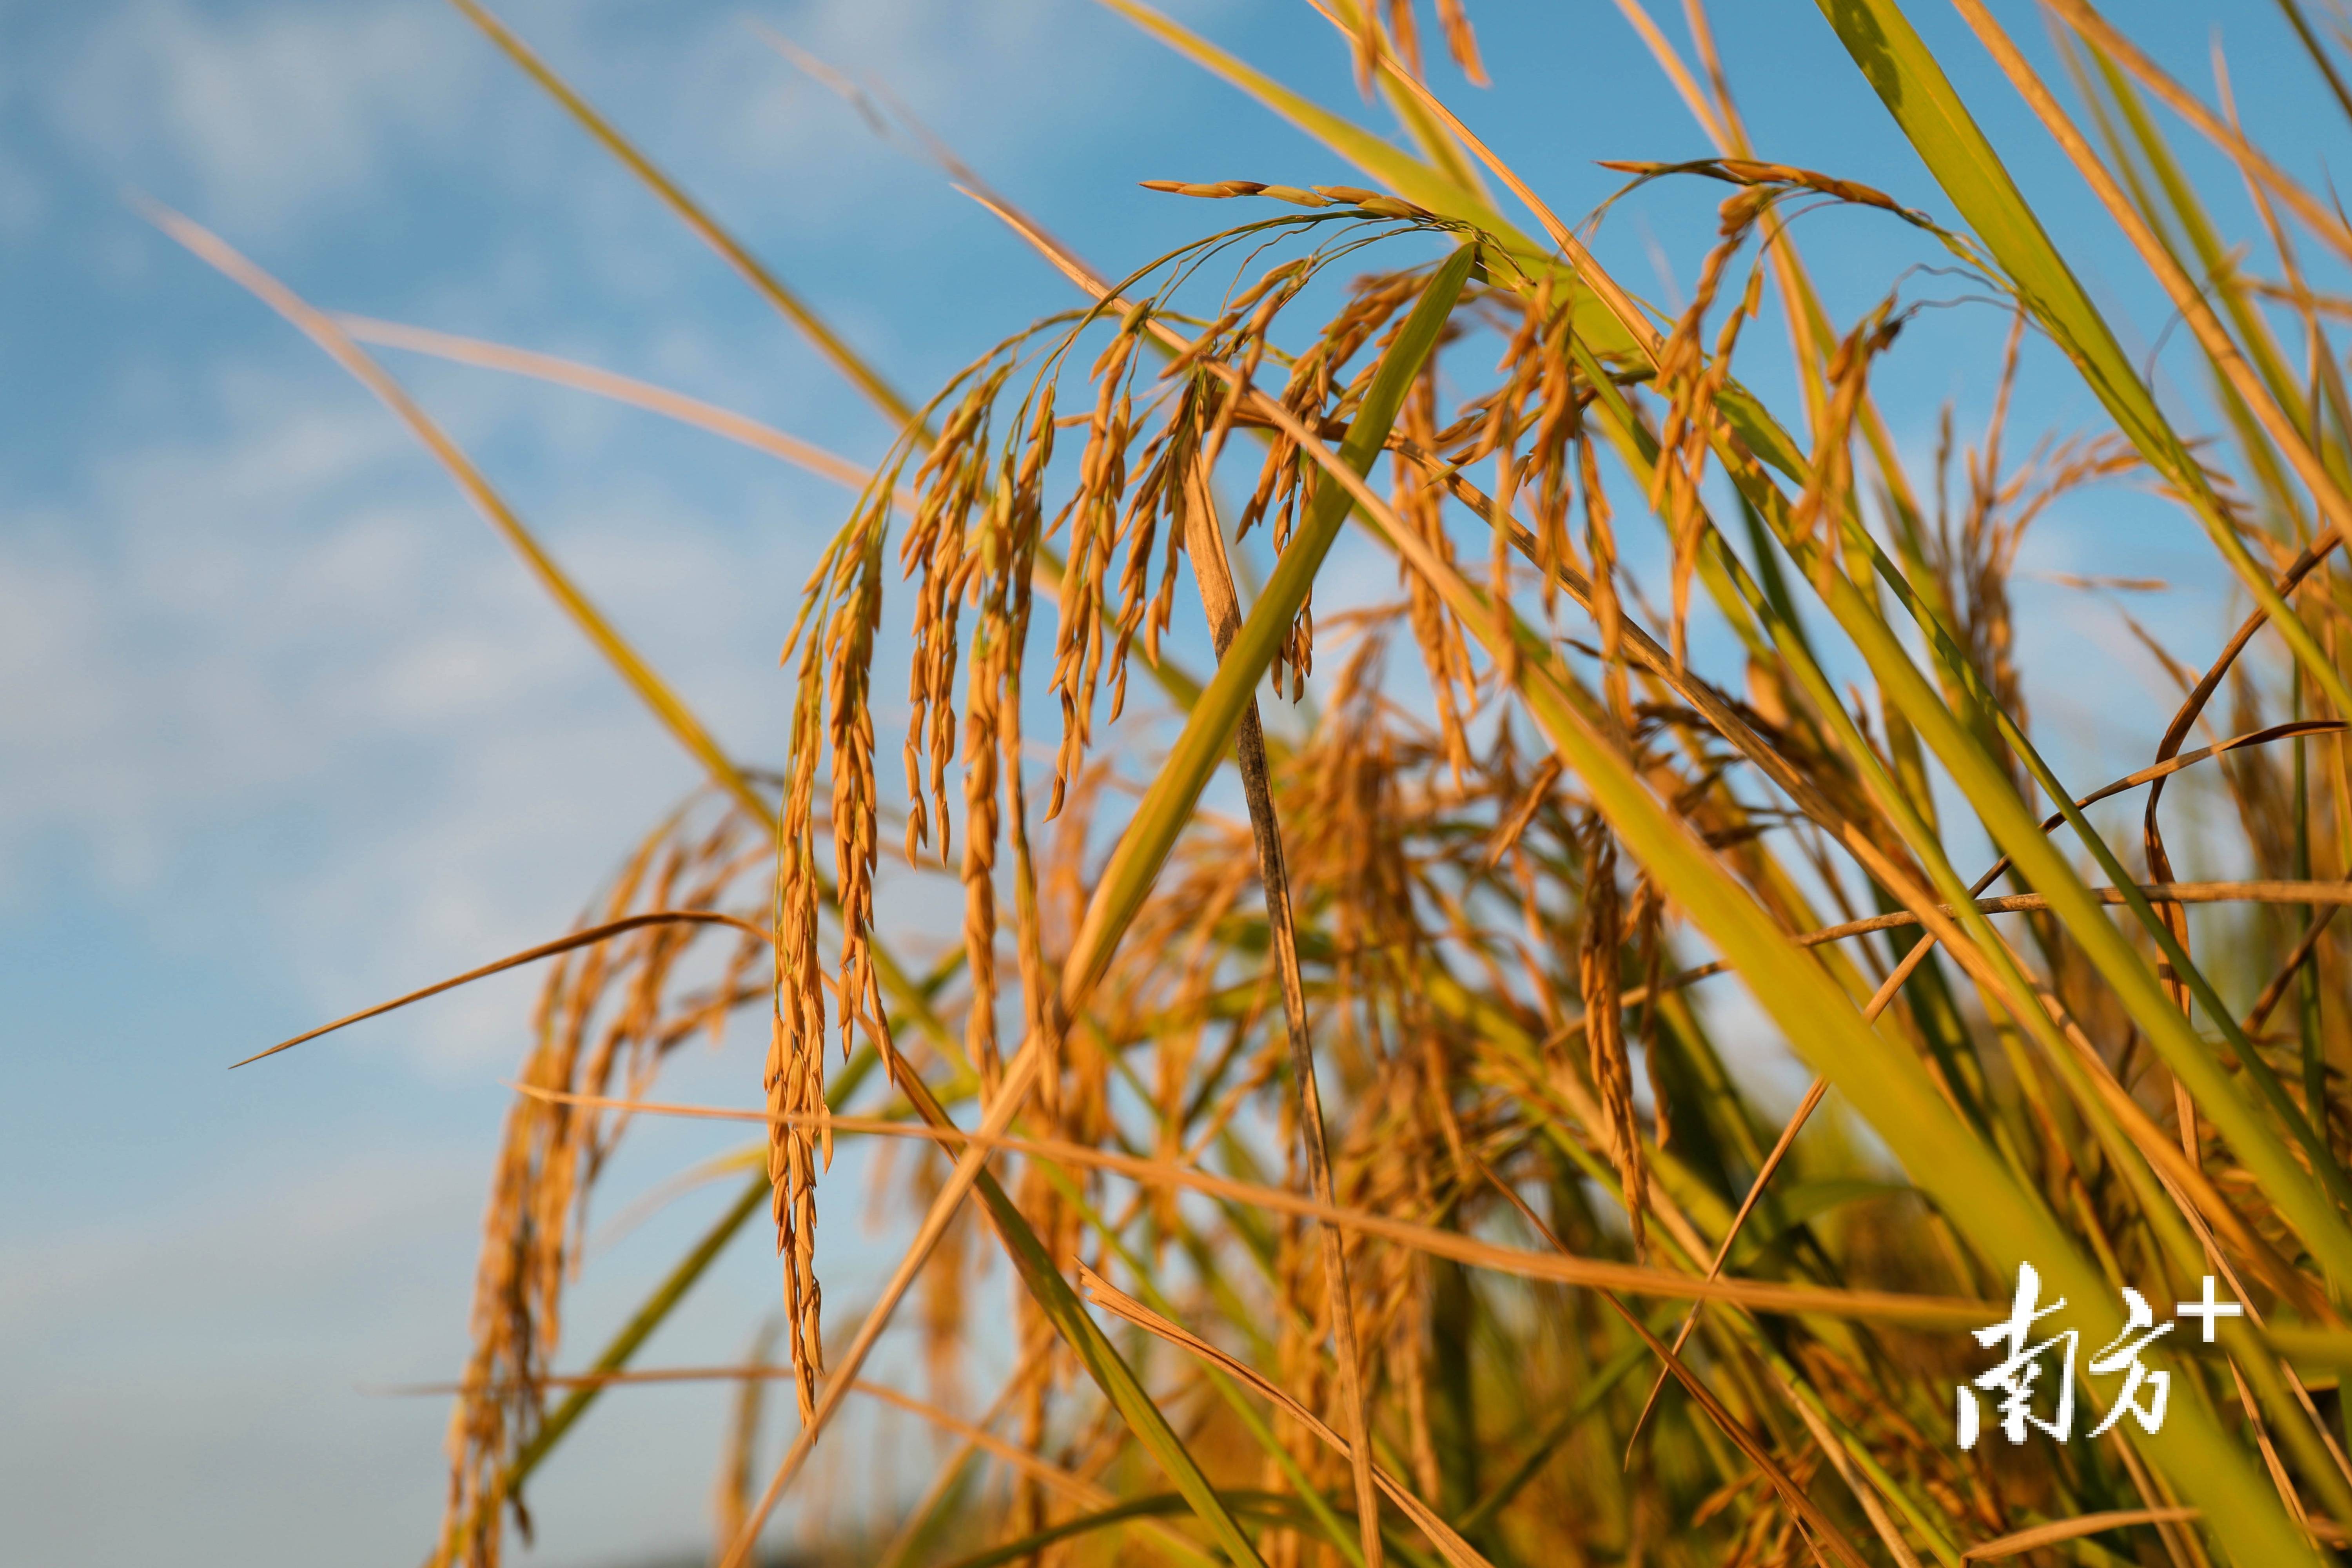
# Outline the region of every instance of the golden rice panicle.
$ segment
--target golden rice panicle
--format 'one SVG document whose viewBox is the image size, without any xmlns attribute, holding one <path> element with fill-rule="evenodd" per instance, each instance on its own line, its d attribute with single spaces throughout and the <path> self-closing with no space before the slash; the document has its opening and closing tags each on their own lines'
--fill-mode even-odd
<svg viewBox="0 0 2352 1568">
<path fill-rule="evenodd" d="M 1415 75 L 1421 74 L 1423 68 L 1412 0 L 1384 0 L 1388 47 Z M 1364 8 L 1368 14 L 1373 12 L 1373 5 L 1367 0 Z"/>
<path fill-rule="evenodd" d="M 2021 311 L 2012 321 L 1993 404 L 1983 435 L 1962 454 L 1964 471 L 1957 525 L 1945 477 L 1950 457 L 1948 427 L 1938 453 L 1936 526 L 1921 539 L 1921 555 L 1943 600 L 1939 608 L 1961 655 L 2004 711 L 2022 722 L 2030 717 L 2022 676 L 2016 663 L 2009 584 L 2026 531 L 2056 501 L 2077 488 L 2129 473 L 2142 466 L 2137 451 L 2114 432 L 2037 442 L 2021 461 L 2010 461 L 2006 437 L 2026 321 Z M 2022 789 L 2025 770 L 2002 736 L 1985 735 L 1985 742 Z M 2166 880 L 2169 871 L 2151 867 L 2151 878 Z"/>
<path fill-rule="evenodd" d="M 1601 1096 L 1607 1146 L 1620 1180 L 1636 1254 L 1646 1256 L 1645 1223 L 1648 1208 L 1648 1172 L 1633 1102 L 1631 1063 L 1623 1031 L 1621 993 L 1623 933 L 1614 839 L 1597 818 L 1588 830 L 1579 970 L 1591 1078 Z"/>
<path fill-rule="evenodd" d="M 916 473 L 917 507 L 898 549 L 902 573 L 916 583 L 912 610 L 908 729 L 905 752 L 908 809 L 906 845 L 910 861 L 928 845 L 936 824 L 938 857 L 944 866 L 950 851 L 952 825 L 944 774 L 958 744 L 954 687 L 961 650 L 960 621 L 979 563 L 969 551 L 973 511 L 986 503 L 993 456 L 989 436 L 994 401 L 1012 365 L 1007 362 L 975 382 L 950 416 Z"/>
<path fill-rule="evenodd" d="M 1342 9 L 1358 13 L 1350 33 L 1360 88 L 1369 97 L 1375 63 L 1385 54 L 1392 54 L 1417 78 L 1423 71 L 1414 0 L 1358 0 Z M 1474 31 L 1463 0 L 1436 0 L 1435 14 L 1451 58 L 1474 86 L 1490 85 L 1480 58 Z"/>
<path fill-rule="evenodd" d="M 831 754 L 830 827 L 835 879 L 831 894 L 841 937 L 835 989 L 842 1050 L 862 1032 L 897 1068 L 872 944 L 873 886 L 879 831 L 870 694 L 874 638 L 881 610 L 883 553 L 891 507 L 888 492 L 875 491 L 821 564 L 818 613 L 794 629 L 802 658 L 796 696 L 790 784 L 779 826 L 776 1005 L 765 1082 L 772 1111 L 820 1120 L 824 1110 L 825 986 L 816 949 L 821 883 L 814 852 L 815 773 Z M 780 1121 L 771 1130 L 770 1173 L 779 1250 L 784 1260 L 788 1342 L 803 1421 L 814 1412 L 816 1377 L 823 1373 L 821 1288 L 814 1271 L 816 1173 L 832 1157 L 831 1130 Z"/>
<path fill-rule="evenodd" d="M 507 1481 L 515 1456 L 532 1440 L 543 1415 L 545 1378 L 562 1335 L 562 1291 L 578 1261 L 590 1191 L 626 1123 L 624 1118 L 524 1092 L 508 1112 L 478 1267 L 469 1356 L 449 1428 L 451 1472 L 442 1560 L 494 1568 L 502 1547 L 501 1512 L 509 1507 L 529 1534 L 523 1499 Z M 679 965 L 711 926 L 662 923 L 596 942 L 562 956 L 551 968 L 536 1008 L 533 1047 L 518 1078 L 527 1090 L 635 1097 L 645 1091 L 667 1053 L 758 993 L 740 979 L 749 960 L 739 942 L 712 985 L 680 992 L 674 983 Z M 723 910 L 765 863 L 764 848 L 745 844 L 765 837 L 730 801 L 698 832 L 709 806 L 699 798 L 664 821 L 637 847 L 583 925 L 600 925 L 648 910 Z"/>
<path fill-rule="evenodd" d="M 889 498 L 871 493 L 821 560 L 783 657 L 799 654 L 784 797 L 778 822 L 775 915 L 776 971 L 771 1042 L 762 1077 L 770 1111 L 780 1118 L 770 1126 L 769 1175 L 778 1249 L 783 1260 L 787 1340 L 802 1420 L 814 1409 L 816 1378 L 822 1373 L 821 1289 L 814 1271 L 816 1175 L 820 1162 L 830 1163 L 830 1135 L 810 1121 L 782 1119 L 818 1117 L 824 1110 L 827 1009 L 819 941 L 819 913 L 826 891 L 817 860 L 814 791 L 837 710 L 838 677 L 829 680 L 827 664 L 843 590 L 855 587 L 864 541 L 877 539 Z"/>
<path fill-rule="evenodd" d="M 1279 402 L 1311 432 L 1351 416 L 1376 373 L 1379 354 L 1402 328 L 1402 312 L 1410 305 L 1425 280 L 1420 273 L 1398 273 L 1356 280 L 1344 305 L 1296 361 Z M 1319 470 L 1285 440 L 1271 441 L 1257 489 L 1242 519 L 1242 531 L 1272 510 L 1272 547 L 1278 555 L 1287 546 L 1294 523 L 1321 481 Z M 1278 691 L 1286 673 L 1293 700 L 1302 697 L 1314 658 L 1312 593 L 1301 605 L 1269 674 Z M 1376 351 L 1349 381 L 1339 380 L 1357 355 L 1369 346 Z"/>
<path fill-rule="evenodd" d="M 1480 56 L 1474 28 L 1463 0 L 1436 0 L 1436 10 L 1451 57 L 1470 82 L 1482 87 L 1491 84 Z"/>
<path fill-rule="evenodd" d="M 872 940 L 879 815 L 871 706 L 875 639 L 882 611 L 884 563 L 898 481 L 928 420 L 961 384 L 970 386 L 919 472 L 922 495 L 900 555 L 902 570 L 918 579 L 916 647 L 908 675 L 912 713 L 905 752 L 910 799 L 909 858 L 924 845 L 935 813 L 943 857 L 949 836 L 943 760 L 957 742 L 952 700 L 960 611 L 975 578 L 997 565 L 985 545 L 976 553 L 968 536 L 974 505 L 1001 506 L 998 491 L 981 492 L 988 468 L 988 416 L 1011 363 L 1005 354 L 1018 336 L 968 367 L 909 427 L 815 570 L 782 658 L 788 665 L 798 655 L 785 797 L 778 819 L 775 916 L 776 976 L 771 1046 L 763 1077 L 772 1112 L 770 1176 L 779 1249 L 784 1260 L 789 1345 L 803 1420 L 812 1413 L 821 1361 L 821 1290 L 814 1272 L 816 1173 L 831 1159 L 832 1133 L 824 1126 L 828 984 L 818 951 L 820 908 L 832 904 L 841 931 L 835 980 L 842 1052 L 863 1034 L 896 1078 L 899 1069 Z M 817 859 L 815 795 L 819 773 L 830 773 L 827 831 L 834 847 L 834 883 L 827 887 Z"/>
<path fill-rule="evenodd" d="M 830 821 L 836 879 L 835 900 L 840 934 L 838 1004 L 841 1047 L 845 1057 L 855 1034 L 865 1033 L 887 1058 L 887 1016 L 872 952 L 873 885 L 877 855 L 879 803 L 874 766 L 875 742 L 871 707 L 873 643 L 881 615 L 883 530 L 877 526 L 861 542 L 854 580 L 846 585 L 828 634 L 829 689 L 827 698 L 832 790 Z"/>
<path fill-rule="evenodd" d="M 1409 624 L 1430 680 L 1448 763 L 1458 785 L 1472 763 L 1464 716 L 1475 708 L 1475 679 L 1464 632 L 1426 577 L 1400 562 L 1399 570 L 1407 595 Z M 1444 521 L 1445 490 L 1426 474 L 1421 462 L 1400 449 L 1392 458 L 1393 509 L 1443 560 L 1454 559 L 1453 541 Z M 1401 413 L 1400 430 L 1404 439 L 1426 452 L 1436 451 L 1436 374 L 1433 367 L 1416 380 Z"/>
<path fill-rule="evenodd" d="M 1062 536 L 1066 562 L 1060 598 L 1055 669 L 1049 687 L 1059 697 L 1063 724 L 1046 818 L 1058 816 L 1066 789 L 1091 741 L 1095 699 L 1101 681 L 1105 652 L 1103 616 L 1110 563 L 1118 544 L 1128 475 L 1128 454 L 1137 434 L 1132 380 L 1140 331 L 1148 316 L 1148 302 L 1141 302 L 1125 315 L 1088 371 L 1097 394 L 1075 490 L 1048 531 Z"/>
<path fill-rule="evenodd" d="M 1398 734 L 1402 725 L 1381 691 L 1388 639 L 1378 626 L 1368 627 L 1335 680 L 1328 713 L 1309 744 L 1289 766 L 1282 816 L 1297 847 L 1296 883 L 1314 889 L 1332 943 L 1329 1021 L 1334 1026 L 1330 1058 L 1352 1071 L 1368 1072 L 1385 1050 L 1406 1048 L 1403 1038 L 1390 1047 L 1385 1036 L 1411 1036 L 1415 1007 L 1405 993 L 1426 937 L 1413 910 L 1416 872 L 1407 844 L 1422 800 L 1407 793 L 1405 778 L 1437 754 L 1425 736 Z"/>
<path fill-rule="evenodd" d="M 1036 1087 L 1041 1112 L 1050 1120 L 1060 1114 L 1066 1025 L 1057 976 L 1049 970 L 1040 896 L 1040 877 L 1031 847 L 1026 785 L 1019 762 L 1022 752 L 1020 666 L 1013 662 L 1007 668 L 999 721 L 1004 761 L 1008 840 L 1013 850 L 1016 944 L 1026 1032 L 1042 1059 Z M 1025 643 L 1031 611 L 1031 571 L 1037 537 L 1033 529 L 1014 557 L 1024 569 L 1009 586 L 1006 646 L 1014 649 Z"/>
<path fill-rule="evenodd" d="M 1308 255 L 1267 269 L 1255 283 L 1231 302 L 1228 314 L 1237 319 L 1248 312 L 1228 342 L 1204 336 L 1198 344 L 1203 357 L 1221 348 L 1238 374 L 1227 384 L 1229 392 L 1205 450 L 1212 460 L 1223 448 L 1225 436 L 1247 395 L 1255 389 L 1255 380 L 1281 312 L 1313 281 L 1321 258 Z M 1235 538 L 1243 537 L 1265 518 L 1270 506 L 1287 509 L 1301 476 L 1301 455 L 1285 433 L 1266 432 L 1265 451 L 1258 481 L 1235 526 Z M 1303 384 L 1295 369 L 1280 400 L 1294 414 L 1303 413 L 1298 395 Z M 1286 537 L 1286 522 L 1277 530 L 1277 537 Z"/>
<path fill-rule="evenodd" d="M 1791 529 L 1800 540 L 1821 544 L 1815 571 L 1826 577 L 1843 551 L 1840 518 L 1855 505 L 1852 438 L 1866 395 L 1871 364 L 1892 345 L 1903 324 L 1892 295 L 1870 310 L 1840 342 L 1828 364 L 1829 399 L 1803 488 L 1791 511 Z"/>
<path fill-rule="evenodd" d="M 987 1089 L 993 1090 L 1001 1068 L 996 1029 L 997 999 L 995 859 L 1000 837 L 998 766 L 1000 749 L 997 718 L 1004 679 L 1003 662 L 1007 658 L 1001 617 L 984 613 L 975 626 L 969 668 L 962 778 L 965 809 L 965 830 L 961 871 L 964 898 L 962 937 L 970 994 L 966 1012 L 964 1048 Z M 999 587 L 982 590 L 992 599 L 1002 595 Z"/>
<path fill-rule="evenodd" d="M 998 999 L 996 864 L 1003 831 L 1001 802 L 1010 787 L 1013 811 L 1020 810 L 1019 668 L 1029 618 L 1030 584 L 1043 524 L 1044 486 L 1054 451 L 1055 384 L 1048 379 L 1040 390 L 1015 461 L 1008 453 L 983 511 L 972 549 L 976 565 L 968 588 L 978 608 L 969 652 L 963 768 L 965 840 L 960 872 L 964 891 L 963 945 L 971 988 L 965 1020 L 965 1048 L 987 1091 L 992 1093 L 1002 1067 L 995 1024 Z"/>
<path fill-rule="evenodd" d="M 1113 689 L 1108 716 L 1114 721 L 1124 712 L 1130 652 L 1138 630 L 1144 631 L 1146 657 L 1156 663 L 1161 655 L 1161 637 L 1171 623 L 1178 575 L 1177 558 L 1186 537 L 1186 523 L 1193 505 L 1214 506 L 1206 492 L 1207 476 L 1202 463 L 1201 382 L 1197 378 L 1184 383 L 1171 399 L 1159 433 L 1145 446 L 1141 474 L 1129 498 L 1122 531 L 1127 551 L 1119 588 L 1116 644 L 1109 659 Z M 1168 540 L 1156 593 L 1151 584 L 1151 560 L 1162 515 L 1167 519 Z"/>
<path fill-rule="evenodd" d="M 1657 386 L 1668 400 L 1660 434 L 1661 453 L 1648 501 L 1665 524 L 1673 548 L 1671 576 L 1671 645 L 1676 662 L 1686 666 L 1689 586 L 1706 520 L 1701 495 L 1716 431 L 1715 400 L 1728 376 L 1730 359 L 1742 322 L 1759 309 L 1763 273 L 1760 264 L 1752 265 L 1743 296 L 1721 324 L 1712 356 L 1704 348 L 1700 335 L 1730 263 L 1746 243 L 1765 209 L 1769 194 L 1744 190 L 1722 203 L 1722 237 L 1705 260 L 1692 299 L 1660 353 Z"/>
<path fill-rule="evenodd" d="M 1527 324 L 1516 337 L 1503 366 L 1511 378 L 1511 392 L 1524 402 L 1518 423 L 1531 429 L 1523 476 L 1514 476 L 1513 492 L 1522 484 L 1531 485 L 1529 506 L 1535 521 L 1535 555 L 1546 615 L 1556 615 L 1560 567 L 1576 564 L 1568 537 L 1568 519 L 1572 495 L 1574 443 L 1582 436 L 1582 406 L 1592 395 L 1574 360 L 1572 316 L 1553 275 L 1546 273 L 1522 304 Z"/>
</svg>

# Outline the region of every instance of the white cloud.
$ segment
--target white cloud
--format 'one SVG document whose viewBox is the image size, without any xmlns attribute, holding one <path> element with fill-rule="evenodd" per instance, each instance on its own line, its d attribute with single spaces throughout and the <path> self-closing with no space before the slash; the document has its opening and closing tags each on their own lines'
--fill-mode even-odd
<svg viewBox="0 0 2352 1568">
<path fill-rule="evenodd" d="M 94 29 L 77 60 L 58 77 L 52 111 L 57 121 L 89 147 L 133 168 L 165 152 L 195 178 L 209 211 L 243 227 L 278 223 L 340 190 L 362 190 L 382 170 L 392 135 L 447 139 L 462 131 L 457 110 L 478 86 L 484 63 L 479 50 L 453 47 L 453 28 L 436 7 L 343 1 L 332 6 L 286 5 L 225 16 L 178 0 L 135 0 Z"/>
<path fill-rule="evenodd" d="M 252 237 L 383 194 L 405 149 L 457 153 L 485 139 L 485 111 L 499 112 L 499 176 L 544 176 L 550 152 L 580 153 L 570 134 L 539 142 L 558 112 L 507 122 L 504 110 L 540 97 L 464 19 L 442 6 L 383 0 L 228 6 L 189 0 L 126 0 L 106 9 L 38 93 L 47 120 L 117 178 L 195 185 L 186 196 L 211 220 Z M 649 27 L 627 5 L 501 6 L 528 42 L 695 185 L 705 176 L 793 174 L 793 205 L 805 217 L 813 193 L 870 203 L 876 164 L 928 178 L 872 145 L 854 112 L 766 47 L 736 11 L 722 8 Z M 975 10 L 954 0 L 816 0 L 760 8 L 760 17 L 851 74 L 876 76 L 978 158 L 1049 131 L 1025 117 L 1006 118 L 994 85 L 1055 54 L 1059 0 L 1016 0 Z M 1114 85 L 1097 68 L 1058 82 L 1063 114 L 1078 115 Z M 0 224 L 36 208 L 37 189 L 0 163 Z M 616 172 L 611 183 L 572 193 L 589 210 L 626 183 Z M 635 257 L 628 251 L 593 257 L 594 264 L 625 279 Z M 631 193 L 626 222 L 643 217 L 642 193 Z"/>
<path fill-rule="evenodd" d="M 158 909 L 159 941 L 203 944 L 204 930 L 171 931 L 169 915 L 206 882 L 205 856 L 250 855 L 233 875 L 269 937 L 270 964 L 315 1006 L 335 1012 L 484 960 L 560 930 L 631 840 L 695 775 L 515 560 L 379 409 L 329 373 L 285 380 L 239 373 L 214 380 L 227 431 L 117 452 L 81 495 L 0 536 L 0 900 L 24 906 L 59 856 L 93 867 L 118 900 Z M 623 482 L 551 504 L 557 549 L 581 581 L 706 710 L 755 712 L 782 700 L 771 629 L 801 568 L 770 554 L 799 541 L 729 543 L 657 489 Z M 431 1054 L 450 1065 L 514 1049 L 520 999 L 504 988 L 435 1007 Z M 493 427 L 533 427 L 509 405 Z"/>
</svg>

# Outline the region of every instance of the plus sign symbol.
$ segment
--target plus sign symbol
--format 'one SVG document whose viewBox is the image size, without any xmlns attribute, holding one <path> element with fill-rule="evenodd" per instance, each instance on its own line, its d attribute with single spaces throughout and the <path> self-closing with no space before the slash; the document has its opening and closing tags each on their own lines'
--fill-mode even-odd
<svg viewBox="0 0 2352 1568">
<path fill-rule="evenodd" d="M 2177 1303 L 2178 1317 L 2200 1319 L 2201 1322 L 2203 1343 L 2213 1343 L 2216 1320 L 2224 1317 L 2244 1317 L 2245 1310 L 2242 1304 L 2220 1302 L 2216 1300 L 2214 1277 L 2208 1275 L 2203 1278 L 2201 1301 Z"/>
</svg>

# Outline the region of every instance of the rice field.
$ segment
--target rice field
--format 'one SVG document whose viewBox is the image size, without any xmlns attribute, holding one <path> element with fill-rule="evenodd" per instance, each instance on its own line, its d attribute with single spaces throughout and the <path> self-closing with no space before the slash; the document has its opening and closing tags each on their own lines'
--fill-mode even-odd
<svg viewBox="0 0 2352 1568">
<path fill-rule="evenodd" d="M 1633 26 L 1713 155 L 1608 166 L 1634 192 L 1712 209 L 1708 244 L 1669 258 L 1689 294 L 1661 307 L 1595 254 L 1615 210 L 1561 212 L 1479 138 L 1479 94 L 1541 91 L 1541 61 L 1486 59 L 1465 0 L 1311 0 L 1360 96 L 1317 103 L 1137 0 L 1099 2 L 1352 164 L 1361 184 L 1286 184 L 1280 163 L 1150 181 L 1199 237 L 1161 257 L 1081 257 L 934 142 L 928 155 L 1068 285 L 1063 310 L 988 325 L 996 344 L 941 386 L 905 393 L 477 0 L 452 4 L 782 314 L 898 435 L 871 470 L 738 414 L 583 364 L 312 306 L 182 216 L 155 220 L 331 353 L 410 426 L 708 778 L 618 858 L 574 931 L 275 1048 L 522 963 L 545 973 L 490 1194 L 434 1563 L 493 1568 L 528 1535 L 530 1484 L 583 1421 L 626 1426 L 632 1381 L 730 1383 L 709 1561 L 742 1568 L 791 1512 L 811 1561 L 944 1564 L 1609 1564 L 2318 1563 L 2352 1542 L 2352 950 L 2336 913 L 2351 900 L 2352 414 L 2342 363 L 2352 221 L 2240 130 L 2227 83 L 2177 80 L 2086 0 L 2041 0 L 2053 74 L 1978 0 L 1951 4 L 2173 311 L 2165 330 L 2202 383 L 2164 394 L 2050 234 L 1898 0 L 1782 0 L 1789 26 L 1829 28 L 1933 184 L 1885 192 L 1752 145 L 1704 6 L 1581 0 L 1592 26 Z M 779 594 L 786 755 L 730 755 L 369 350 L 454 357 L 630 401 L 838 481 L 842 519 L 805 590 Z M 2028 694 L 2128 672 L 2032 668 L 2011 601 L 2028 530 L 2126 489 L 2195 528 L 2234 628 L 2130 626 L 2168 679 L 2172 716 L 2120 777 L 2061 777 Z M 629 1128 L 670 1114 L 742 1121 L 738 1197 L 605 1343 L 563 1332 L 592 1195 Z M 1896 435 L 1937 416 L 1880 395 L 1906 325 L 1958 295 L 1977 316 L 1993 416 L 1919 458 Z M 741 1365 L 665 1368 L 638 1352 L 726 1248 L 773 1243 L 779 1291 Z M 885 1519 L 831 1514 L 804 1479 L 847 1411 L 869 1405 L 922 1429 Z M 1915 257 L 1858 315 L 1833 316 L 1805 259 L 1812 213 L 1895 233 Z M 905 1248 L 829 1305 L 815 1238 L 866 1210 L 893 1215 Z M 665 1100 L 664 1061 L 702 1037 L 734 1040 L 742 1094 L 725 1106 Z M 2276 0 L 2347 117 L 2345 16 Z M 2027 429 L 2011 413 L 2033 376 L 2080 392 L 2081 427 Z M 2145 587 L 2148 562 L 2110 550 L 2086 605 Z M 889 1146 L 865 1191 L 827 1173 L 849 1140 Z M 926 1375 L 891 1380 L 875 1352 L 894 1323 Z"/>
</svg>

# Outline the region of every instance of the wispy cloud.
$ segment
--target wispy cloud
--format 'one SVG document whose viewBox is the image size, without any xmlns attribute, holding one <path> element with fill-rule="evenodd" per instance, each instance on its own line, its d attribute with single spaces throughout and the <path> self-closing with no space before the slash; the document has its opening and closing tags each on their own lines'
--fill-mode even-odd
<svg viewBox="0 0 2352 1568">
<path fill-rule="evenodd" d="M 239 879 L 263 890 L 278 963 L 320 1006 L 350 1005 L 538 938 L 568 919 L 625 841 L 694 776 L 521 570 L 379 410 L 325 370 L 295 379 L 235 374 L 210 383 L 232 412 L 223 433 L 121 451 L 86 494 L 0 536 L 0 684 L 13 694 L 0 738 L 0 901 L 37 895 L 31 865 L 67 850 L 132 901 L 182 886 L 192 844 L 226 836 L 260 847 Z M 737 713 L 773 705 L 772 598 L 796 582 L 798 533 L 761 541 L 692 526 L 692 509 L 654 485 L 582 481 L 557 508 L 559 545 L 583 579 L 669 660 L 684 689 Z M 456 1029 L 457 1053 L 512 1047 L 511 1019 Z"/>
<path fill-rule="evenodd" d="M 73 60 L 57 75 L 49 110 L 62 130 L 119 164 L 179 168 L 193 179 L 210 210 L 246 227 L 275 227 L 333 195 L 363 195 L 402 141 L 448 143 L 468 132 L 463 107 L 479 92 L 487 65 L 478 52 L 455 47 L 450 19 L 435 7 L 349 0 L 332 6 L 281 5 L 227 14 L 174 0 L 137 0 L 118 8 L 89 35 Z"/>
</svg>

